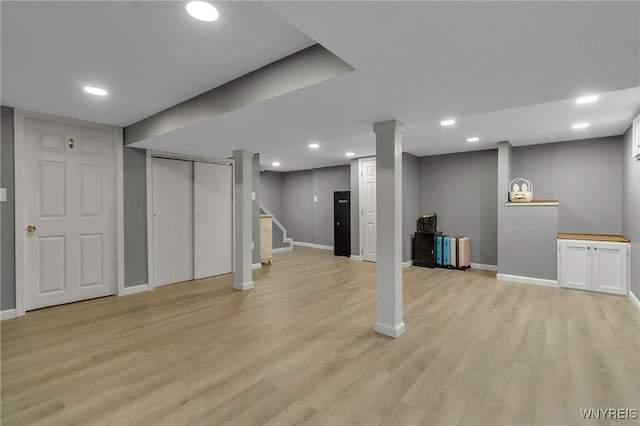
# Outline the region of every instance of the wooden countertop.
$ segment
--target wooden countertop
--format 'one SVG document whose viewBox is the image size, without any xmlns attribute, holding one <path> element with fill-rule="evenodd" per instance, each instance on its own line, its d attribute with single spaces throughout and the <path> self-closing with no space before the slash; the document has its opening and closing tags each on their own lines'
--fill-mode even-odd
<svg viewBox="0 0 640 426">
<path fill-rule="evenodd" d="M 630 242 L 630 240 L 623 235 L 615 234 L 600 234 L 578 233 L 567 233 L 560 232 L 556 235 L 558 239 L 586 240 L 596 241 L 613 242 Z"/>
<path fill-rule="evenodd" d="M 512 202 L 508 201 L 504 203 L 507 206 L 559 206 L 559 200 L 551 199 L 536 199 L 526 202 Z"/>
</svg>

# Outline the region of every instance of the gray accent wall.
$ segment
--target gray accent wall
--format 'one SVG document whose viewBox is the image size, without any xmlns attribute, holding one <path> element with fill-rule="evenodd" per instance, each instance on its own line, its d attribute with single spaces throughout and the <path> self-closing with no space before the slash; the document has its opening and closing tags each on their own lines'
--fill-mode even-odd
<svg viewBox="0 0 640 426">
<path fill-rule="evenodd" d="M 534 188 L 534 199 L 556 199 L 560 201 L 558 227 L 559 232 L 599 233 L 622 234 L 622 208 L 623 145 L 621 136 L 608 137 L 519 147 L 514 147 L 512 153 L 512 177 L 523 177 L 531 180 Z"/>
<path fill-rule="evenodd" d="M 332 167 L 282 173 L 283 187 L 283 218 L 281 222 L 288 232 L 288 237 L 292 238 L 297 242 L 304 242 L 322 245 L 333 246 L 333 191 L 349 191 L 351 186 L 351 175 L 350 166 L 336 166 Z M 317 202 L 314 202 L 314 194 L 317 198 Z"/>
<path fill-rule="evenodd" d="M 125 146 L 123 152 L 124 223 L 124 271 L 125 287 L 129 287 L 148 283 L 147 233 L 146 178 L 146 151 L 141 149 L 129 148 Z"/>
<path fill-rule="evenodd" d="M 640 160 L 635 160 L 632 156 L 632 132 L 631 127 L 623 134 L 623 151 L 622 155 L 623 171 L 623 198 L 622 213 L 623 229 L 622 233 L 631 240 L 631 254 L 630 263 L 631 267 L 630 286 L 630 291 L 638 298 L 640 298 Z"/>
<path fill-rule="evenodd" d="M 330 246 L 334 246 L 334 191 L 350 191 L 350 170 L 349 166 L 337 166 L 335 167 L 320 168 L 313 170 L 313 194 L 318 201 L 313 202 L 313 229 L 312 242 L 316 244 Z"/>
<path fill-rule="evenodd" d="M 498 178 L 497 150 L 486 150 L 463 153 L 423 157 L 419 159 L 419 214 L 436 212 L 438 216 L 437 230 L 447 234 L 469 236 L 471 243 L 471 262 L 492 265 L 497 265 L 497 208 L 498 204 L 496 186 Z M 415 217 L 412 226 L 415 228 Z"/>
<path fill-rule="evenodd" d="M 500 225 L 503 236 L 500 256 L 499 273 L 504 274 L 557 281 L 557 261 L 556 246 L 558 227 L 558 206 L 512 206 L 505 208 Z"/>
<path fill-rule="evenodd" d="M 7 202 L 0 202 L 0 310 L 15 309 L 15 190 L 14 167 L 14 141 L 13 108 L 2 106 L 0 120 L 0 187 L 7 189 Z"/>
<path fill-rule="evenodd" d="M 304 170 L 284 173 L 283 180 L 283 205 L 284 211 L 282 224 L 287 230 L 288 236 L 299 242 L 312 242 L 313 238 L 313 170 Z"/>
<path fill-rule="evenodd" d="M 420 203 L 419 199 L 420 195 L 420 161 L 418 157 L 408 153 L 403 153 L 402 156 L 402 256 L 403 263 L 412 260 L 412 239 L 416 229 L 417 223 L 417 219 L 420 215 Z"/>
</svg>

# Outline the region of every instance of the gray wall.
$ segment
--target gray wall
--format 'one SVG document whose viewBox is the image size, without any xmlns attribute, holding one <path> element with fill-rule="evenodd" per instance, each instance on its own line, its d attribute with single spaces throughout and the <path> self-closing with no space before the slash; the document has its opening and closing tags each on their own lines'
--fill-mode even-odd
<svg viewBox="0 0 640 426">
<path fill-rule="evenodd" d="M 292 238 L 296 241 L 305 242 L 313 242 L 313 173 L 312 169 L 311 170 L 299 171 L 284 173 L 283 178 L 283 206 L 284 210 L 282 224 L 287 229 L 288 237 Z"/>
<path fill-rule="evenodd" d="M 419 200 L 420 194 L 420 162 L 418 157 L 408 153 L 402 153 L 402 239 L 402 259 L 404 263 L 412 259 L 412 238 L 416 230 L 416 222 L 419 215 L 420 217 L 420 204 Z"/>
<path fill-rule="evenodd" d="M 359 163 L 358 159 L 352 159 L 350 165 L 350 177 L 351 199 L 351 204 L 350 208 L 351 212 L 350 220 L 351 224 L 351 255 L 360 256 L 359 237 L 359 218 L 360 214 L 359 199 Z"/>
<path fill-rule="evenodd" d="M 560 203 L 558 228 L 560 232 L 605 233 L 622 234 L 622 175 L 623 163 L 622 153 L 623 149 L 622 136 L 611 137 L 519 147 L 514 147 L 512 153 L 512 177 L 523 177 L 531 180 L 534 187 L 534 199 L 558 199 Z"/>
<path fill-rule="evenodd" d="M 464 153 L 423 157 L 419 159 L 419 213 L 437 212 L 438 218 L 438 230 L 448 234 L 469 236 L 471 241 L 471 261 L 477 263 L 497 265 L 497 198 L 496 183 L 498 178 L 496 149 Z M 411 226 L 415 227 L 415 217 Z"/>
<path fill-rule="evenodd" d="M 332 167 L 313 169 L 313 195 L 317 197 L 317 201 L 313 203 L 313 233 L 311 243 L 323 245 L 334 246 L 334 227 L 333 223 L 334 215 L 334 191 L 350 191 L 350 170 L 349 166 Z"/>
<path fill-rule="evenodd" d="M 15 220 L 14 155 L 13 109 L 2 105 L 0 120 L 0 187 L 7 189 L 7 202 L 0 202 L 0 310 L 15 309 Z"/>
<path fill-rule="evenodd" d="M 123 152 L 123 171 L 124 205 L 124 269 L 125 287 L 133 286 L 148 283 L 147 234 L 146 187 L 146 150 L 130 148 L 125 146 Z"/>
<path fill-rule="evenodd" d="M 640 161 L 636 160 L 632 158 L 632 134 L 631 127 L 624 133 L 623 140 L 623 154 L 622 158 L 623 166 L 623 234 L 631 240 L 631 280 L 630 291 L 638 298 L 640 298 Z"/>
<path fill-rule="evenodd" d="M 289 236 L 297 242 L 305 242 L 323 245 L 333 246 L 333 191 L 350 191 L 351 175 L 350 166 L 338 166 L 317 169 L 282 173 L 283 179 L 283 215 L 282 224 L 287 230 Z M 317 202 L 313 201 L 314 194 L 317 198 Z"/>
<path fill-rule="evenodd" d="M 268 171 L 263 171 L 261 174 L 261 196 L 262 202 L 271 213 L 279 220 L 283 219 L 284 202 L 283 199 L 283 177 L 284 173 Z"/>
<path fill-rule="evenodd" d="M 254 244 L 254 248 L 252 251 L 252 263 L 257 264 L 261 262 L 260 257 L 260 203 L 261 199 L 260 182 L 260 160 L 259 153 L 254 153 L 252 160 L 252 191 L 255 193 L 255 197 L 252 201 L 252 240 Z"/>
<path fill-rule="evenodd" d="M 505 208 L 500 225 L 503 234 L 500 263 L 498 272 L 504 274 L 545 279 L 555 281 L 557 277 L 557 261 L 556 246 L 558 227 L 558 206 L 517 206 Z"/>
</svg>

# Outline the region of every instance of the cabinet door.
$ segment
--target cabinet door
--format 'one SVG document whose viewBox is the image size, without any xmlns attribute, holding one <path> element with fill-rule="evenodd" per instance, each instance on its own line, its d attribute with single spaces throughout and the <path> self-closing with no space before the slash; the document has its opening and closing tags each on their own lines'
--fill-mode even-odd
<svg viewBox="0 0 640 426">
<path fill-rule="evenodd" d="M 598 291 L 617 294 L 627 294 L 627 244 L 616 244 L 594 243 L 592 252 L 592 289 Z"/>
<path fill-rule="evenodd" d="M 562 287 L 581 289 L 591 289 L 591 244 L 582 242 L 564 241 L 560 245 L 560 273 L 559 280 Z"/>
</svg>

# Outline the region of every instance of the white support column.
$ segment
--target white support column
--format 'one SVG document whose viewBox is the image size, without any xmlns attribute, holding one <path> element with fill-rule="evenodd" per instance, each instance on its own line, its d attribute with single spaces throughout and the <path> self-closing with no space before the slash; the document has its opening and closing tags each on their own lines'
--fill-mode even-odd
<svg viewBox="0 0 640 426">
<path fill-rule="evenodd" d="M 248 290 L 254 287 L 252 276 L 252 186 L 252 152 L 243 150 L 238 150 L 233 152 L 235 175 L 234 202 L 235 212 L 235 225 L 234 248 L 235 252 L 234 261 L 234 283 L 233 287 L 238 290 Z"/>
<path fill-rule="evenodd" d="M 376 137 L 376 195 L 377 223 L 376 227 L 377 241 L 376 245 L 377 253 L 377 314 L 374 328 L 376 332 L 395 338 L 399 337 L 405 330 L 403 319 L 402 260 L 402 134 L 405 126 L 397 120 L 390 120 L 373 124 Z"/>
</svg>

